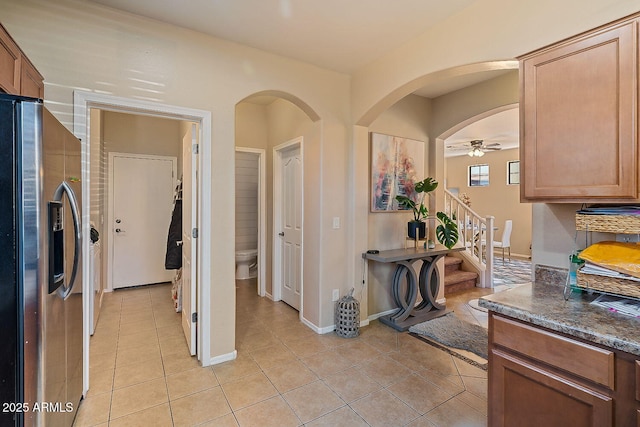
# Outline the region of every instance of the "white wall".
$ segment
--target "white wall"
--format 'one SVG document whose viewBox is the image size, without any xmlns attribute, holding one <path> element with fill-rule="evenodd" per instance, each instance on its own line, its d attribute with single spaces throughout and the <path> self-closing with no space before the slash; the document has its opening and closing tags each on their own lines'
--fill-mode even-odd
<svg viewBox="0 0 640 427">
<path fill-rule="evenodd" d="M 61 0 L 54 2 L 43 0 L 0 0 L 1 21 L 45 78 L 45 97 L 47 106 L 68 128 L 72 129 L 73 91 L 79 89 L 205 110 L 212 112 L 212 164 L 203 166 L 211 171 L 213 181 L 206 186 L 211 193 L 211 212 L 215 220 L 211 225 L 212 252 L 206 260 L 213 272 L 210 301 L 212 357 L 232 354 L 235 347 L 234 226 L 234 191 L 225 191 L 234 180 L 235 125 L 235 104 L 253 93 L 275 90 L 292 95 L 321 118 L 317 139 L 331 138 L 325 150 L 345 149 L 347 140 L 345 129 L 350 117 L 350 78 L 345 75 L 187 30 L 120 12 L 90 2 L 75 0 Z M 344 185 L 335 181 L 346 178 L 346 163 L 320 163 L 316 179 L 325 193 L 311 193 L 309 197 L 317 200 L 318 216 L 308 223 L 312 241 L 321 241 L 322 221 L 333 214 L 332 207 L 319 202 L 329 194 L 345 199 Z M 316 261 L 322 267 L 324 254 L 344 251 L 347 239 L 342 229 L 336 237 L 324 240 Z M 346 267 L 334 270 L 338 281 L 344 282 Z M 318 301 L 318 305 L 332 307 L 330 296 Z M 318 315 L 316 321 L 331 324 L 327 317 Z M 316 277 L 310 286 L 319 286 L 320 279 Z"/>
<path fill-rule="evenodd" d="M 509 219 L 513 221 L 513 231 L 511 237 L 511 253 L 526 256 L 530 255 L 532 221 L 532 203 L 520 203 L 520 185 L 507 185 L 507 162 L 519 159 L 519 148 L 488 152 L 481 158 L 464 155 L 446 158 L 447 188 L 456 187 L 461 193 L 465 193 L 471 198 L 471 208 L 482 217 L 495 216 L 495 225 L 499 229 L 495 231 L 494 240 L 500 240 L 504 229 L 505 221 Z M 489 164 L 489 174 L 490 182 L 489 186 L 475 187 L 468 187 L 468 167 L 475 164 Z M 500 256 L 501 250 L 496 248 L 496 256 Z"/>
<path fill-rule="evenodd" d="M 595 0 L 587 2 L 580 0 L 567 0 L 559 2 L 553 0 L 525 1 L 490 0 L 477 0 L 461 11 L 449 17 L 403 45 L 387 53 L 353 74 L 352 113 L 354 122 L 365 126 L 378 115 L 368 116 L 371 111 L 379 112 L 427 82 L 452 76 L 442 72 L 451 68 L 497 60 L 510 60 L 526 53 L 638 11 L 639 7 L 636 0 Z"/>
<path fill-rule="evenodd" d="M 488 62 L 513 59 L 518 56 L 639 11 L 638 1 L 632 0 L 596 0 L 585 3 L 579 0 L 556 1 L 544 0 L 534 2 L 495 0 L 478 0 L 462 11 L 451 16 L 418 37 L 387 53 L 353 74 L 352 113 L 354 125 L 354 158 L 364 155 L 366 127 L 395 102 L 423 85 L 494 66 L 484 64 Z M 566 267 L 567 248 L 575 246 L 573 235 L 567 231 L 574 229 L 572 207 L 553 205 L 534 205 L 532 225 L 532 258 L 546 265 Z M 355 251 L 366 249 L 366 232 L 360 226 L 353 233 Z M 363 172 L 361 162 L 354 161 L 353 179 L 357 184 Z M 435 123 L 431 126 L 433 139 L 448 129 L 447 125 L 439 126 Z M 354 200 L 352 206 L 362 212 L 364 205 L 363 200 Z M 467 108 L 467 104 L 455 103 L 459 117 Z M 445 174 L 433 169 L 430 174 L 441 180 Z M 434 103 L 433 108 L 434 116 L 441 112 L 440 106 Z M 443 147 L 431 146 L 432 154 Z M 460 117 L 449 124 L 460 123 Z M 480 31 L 477 22 L 483 23 Z M 354 218 L 360 214 L 354 211 Z"/>
<path fill-rule="evenodd" d="M 425 170 L 417 172 L 419 180 L 429 176 L 427 148 L 428 134 L 428 124 L 431 112 L 431 100 L 415 95 L 409 95 L 391 107 L 382 114 L 371 124 L 369 131 L 416 140 L 424 142 L 425 155 L 424 160 Z M 412 217 L 411 213 L 405 212 L 368 212 L 367 216 L 368 236 L 367 248 L 382 250 L 404 247 L 407 230 L 407 223 Z M 396 307 L 390 290 L 395 264 L 384 264 L 373 262 L 368 262 L 368 313 L 364 314 L 374 315 Z M 370 199 L 370 165 L 368 165 L 367 186 L 355 190 Z M 370 159 L 370 144 L 365 158 Z"/>
<path fill-rule="evenodd" d="M 118 152 L 134 154 L 156 155 L 174 157 L 178 158 L 178 178 L 182 173 L 182 144 L 181 121 L 133 114 L 104 111 L 102 120 L 104 148 L 106 152 Z"/>
<path fill-rule="evenodd" d="M 71 130 L 73 90 L 79 89 L 212 111 L 212 163 L 204 166 L 211 169 L 211 211 L 214 218 L 210 239 L 214 244 L 208 261 L 213 272 L 211 300 L 212 356 L 230 354 L 234 348 L 234 244 L 233 224 L 235 220 L 233 191 L 220 191 L 233 182 L 235 104 L 253 93 L 275 90 L 293 95 L 318 116 L 311 132 L 317 143 L 306 153 L 316 160 L 304 173 L 311 173 L 315 190 L 305 202 L 308 237 L 316 245 L 304 254 L 313 257 L 305 271 L 305 282 L 314 297 L 317 325 L 324 327 L 332 324 L 331 287 L 347 288 L 359 283 L 360 253 L 368 247 L 368 228 L 361 224 L 366 213 L 366 197 L 357 197 L 367 174 L 367 126 L 384 111 L 427 81 L 436 79 L 441 71 L 479 62 L 508 59 L 636 11 L 637 0 L 552 1 L 518 2 L 502 0 L 478 0 L 464 10 L 358 71 L 352 77 L 161 23 L 112 10 L 89 2 L 76 0 L 0 0 L 1 21 L 45 78 L 45 97 L 52 112 Z M 334 216 L 350 218 L 348 227 L 333 231 L 331 221 Z"/>
</svg>

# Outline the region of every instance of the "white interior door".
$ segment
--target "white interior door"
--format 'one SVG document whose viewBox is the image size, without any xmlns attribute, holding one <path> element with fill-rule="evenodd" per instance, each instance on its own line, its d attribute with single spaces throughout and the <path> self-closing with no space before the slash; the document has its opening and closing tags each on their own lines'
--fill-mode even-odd
<svg viewBox="0 0 640 427">
<path fill-rule="evenodd" d="M 280 173 L 281 179 L 281 238 L 282 242 L 281 257 L 281 297 L 284 302 L 300 311 L 302 276 L 302 163 L 300 145 L 296 146 L 281 153 L 281 169 Z"/>
<path fill-rule="evenodd" d="M 111 226 L 112 258 L 111 269 L 112 285 L 114 289 L 118 288 L 171 281 L 175 272 L 165 269 L 164 265 L 166 250 L 167 234 L 171 217 L 177 158 L 153 156 L 143 156 L 111 153 L 112 211 L 111 216 Z"/>
<path fill-rule="evenodd" d="M 197 282 L 196 267 L 197 252 L 196 238 L 193 238 L 193 231 L 197 223 L 197 167 L 198 163 L 196 158 L 197 152 L 197 129 L 194 123 L 183 139 L 183 160 L 182 219 L 182 238 L 183 242 L 182 255 L 182 325 L 191 355 L 196 355 L 196 338 L 197 324 L 194 320 L 197 306 L 196 295 L 197 297 L 196 286 Z"/>
</svg>

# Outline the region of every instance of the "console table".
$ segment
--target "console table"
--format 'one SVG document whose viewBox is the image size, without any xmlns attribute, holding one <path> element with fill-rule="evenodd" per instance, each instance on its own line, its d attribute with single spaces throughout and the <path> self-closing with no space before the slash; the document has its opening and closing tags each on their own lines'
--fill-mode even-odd
<svg viewBox="0 0 640 427">
<path fill-rule="evenodd" d="M 396 267 L 391 286 L 391 290 L 395 303 L 398 308 L 396 312 L 390 315 L 384 316 L 378 319 L 383 323 L 399 331 L 405 331 L 411 326 L 446 314 L 446 307 L 436 301 L 441 282 L 441 278 L 435 263 L 441 258 L 452 252 L 463 251 L 464 247 L 448 249 L 438 243 L 434 249 L 412 248 L 388 250 L 374 254 L 366 252 L 362 256 L 367 260 L 385 263 L 395 263 Z M 413 262 L 423 261 L 418 275 L 413 267 Z M 418 292 L 423 300 L 416 304 Z M 406 287 L 403 286 L 403 278 L 406 278 Z"/>
</svg>

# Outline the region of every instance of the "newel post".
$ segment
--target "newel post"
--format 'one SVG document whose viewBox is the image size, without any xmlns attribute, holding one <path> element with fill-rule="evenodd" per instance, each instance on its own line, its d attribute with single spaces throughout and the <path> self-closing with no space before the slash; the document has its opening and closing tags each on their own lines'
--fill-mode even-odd
<svg viewBox="0 0 640 427">
<path fill-rule="evenodd" d="M 488 216 L 485 218 L 486 222 L 486 268 L 485 273 L 484 282 L 483 286 L 487 288 L 493 288 L 493 276 L 494 254 L 494 223 L 495 217 L 491 216 Z"/>
</svg>

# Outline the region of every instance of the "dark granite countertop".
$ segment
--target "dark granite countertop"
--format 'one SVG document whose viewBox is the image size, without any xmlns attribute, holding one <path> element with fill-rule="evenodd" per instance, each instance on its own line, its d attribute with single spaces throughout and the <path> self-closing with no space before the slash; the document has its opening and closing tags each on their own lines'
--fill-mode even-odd
<svg viewBox="0 0 640 427">
<path fill-rule="evenodd" d="M 479 299 L 479 306 L 498 313 L 536 325 L 602 345 L 629 353 L 640 356 L 640 319 L 620 314 L 589 304 L 597 295 L 589 295 L 585 292 L 577 291 L 572 292 L 569 300 L 565 301 L 562 286 L 538 283 L 520 286 L 510 290 L 486 296 Z"/>
</svg>

